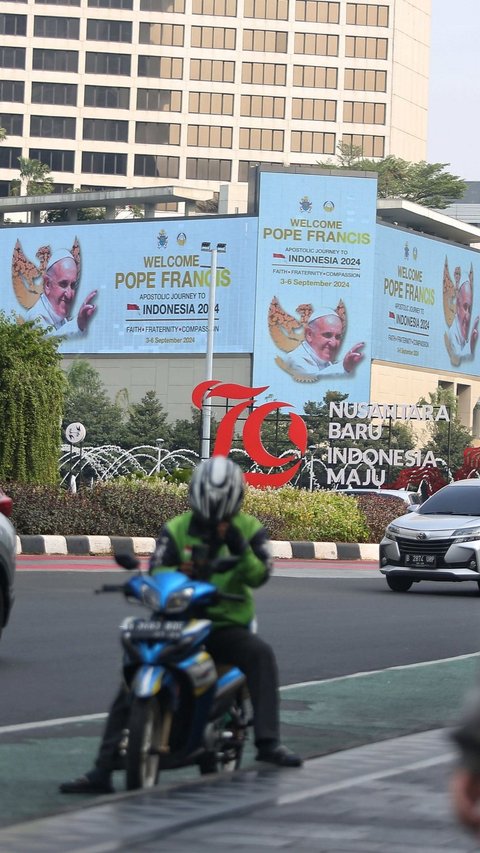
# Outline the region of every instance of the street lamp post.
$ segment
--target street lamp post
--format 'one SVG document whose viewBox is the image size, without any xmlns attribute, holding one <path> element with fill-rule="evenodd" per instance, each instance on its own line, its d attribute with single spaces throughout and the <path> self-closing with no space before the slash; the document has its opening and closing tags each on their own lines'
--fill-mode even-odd
<svg viewBox="0 0 480 853">
<path fill-rule="evenodd" d="M 161 466 L 162 446 L 164 442 L 164 438 L 157 438 L 156 440 L 157 448 L 157 452 L 156 473 L 160 474 Z"/>
<path fill-rule="evenodd" d="M 205 376 L 206 380 L 211 380 L 213 377 L 213 363 L 215 316 L 216 292 L 217 264 L 217 254 L 226 252 L 226 243 L 217 243 L 214 248 L 210 242 L 202 242 L 201 249 L 211 253 L 210 274 L 210 286 L 208 308 L 207 345 L 206 349 Z M 202 411 L 202 427 L 201 460 L 208 459 L 210 455 L 211 417 L 211 403 L 203 400 Z"/>
</svg>

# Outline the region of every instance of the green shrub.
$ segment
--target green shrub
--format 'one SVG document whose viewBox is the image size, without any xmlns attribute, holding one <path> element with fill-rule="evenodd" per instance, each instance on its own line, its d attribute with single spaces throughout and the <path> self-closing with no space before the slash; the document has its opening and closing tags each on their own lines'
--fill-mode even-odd
<svg viewBox="0 0 480 853">
<path fill-rule="evenodd" d="M 58 487 L 9 484 L 8 490 L 13 500 L 13 521 L 19 534 L 142 536 L 156 537 L 163 523 L 188 507 L 188 485 L 181 483 L 169 483 L 159 477 L 148 480 L 118 480 L 81 489 L 75 495 Z M 371 538 L 370 528 L 382 531 L 389 519 L 384 508 L 382 516 L 378 498 L 369 503 L 362 495 L 361 502 L 366 501 L 365 507 L 360 508 L 360 500 L 329 491 L 310 492 L 287 486 L 277 490 L 247 489 L 244 508 L 261 520 L 273 540 L 294 540 L 344 542 L 379 541 Z M 369 512 L 373 519 L 373 528 L 369 521 Z"/>
</svg>

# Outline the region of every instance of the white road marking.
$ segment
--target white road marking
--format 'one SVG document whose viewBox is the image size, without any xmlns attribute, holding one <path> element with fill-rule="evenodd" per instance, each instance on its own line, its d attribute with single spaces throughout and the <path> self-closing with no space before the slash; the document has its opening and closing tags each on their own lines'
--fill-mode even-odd
<svg viewBox="0 0 480 853">
<path fill-rule="evenodd" d="M 454 662 L 480 657 L 480 651 L 462 655 L 430 661 L 425 661 L 411 664 L 394 666 L 376 670 L 364 671 L 327 679 L 303 682 L 280 686 L 280 692 L 287 692 L 299 688 L 315 686 L 320 686 L 342 681 L 399 670 L 405 670 L 430 666 L 440 663 Z M 0 735 L 5 734 L 79 723 L 101 721 L 107 717 L 106 712 L 88 715 L 54 719 L 0 727 Z"/>
</svg>

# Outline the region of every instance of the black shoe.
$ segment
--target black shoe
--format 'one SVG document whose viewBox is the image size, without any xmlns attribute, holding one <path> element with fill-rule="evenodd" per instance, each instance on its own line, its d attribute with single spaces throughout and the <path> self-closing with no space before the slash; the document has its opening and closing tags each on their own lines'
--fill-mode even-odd
<svg viewBox="0 0 480 853">
<path fill-rule="evenodd" d="M 63 783 L 59 787 L 60 793 L 75 794 L 107 794 L 114 793 L 114 789 L 111 783 L 109 772 L 95 769 L 72 781 Z"/>
<path fill-rule="evenodd" d="M 266 762 L 281 767 L 300 767 L 303 763 L 302 758 L 283 745 L 276 745 L 278 746 L 259 747 L 256 759 L 258 761 Z"/>
</svg>

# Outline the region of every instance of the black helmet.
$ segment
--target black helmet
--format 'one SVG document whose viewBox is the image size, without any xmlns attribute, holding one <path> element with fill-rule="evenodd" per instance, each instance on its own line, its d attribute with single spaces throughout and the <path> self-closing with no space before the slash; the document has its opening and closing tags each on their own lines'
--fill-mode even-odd
<svg viewBox="0 0 480 853">
<path fill-rule="evenodd" d="M 244 478 L 241 468 L 231 460 L 222 456 L 215 456 L 200 463 L 194 471 L 190 482 L 189 493 L 189 502 L 194 514 L 206 523 L 213 525 L 230 518 L 238 512 L 243 501 L 245 486 Z"/>
</svg>

